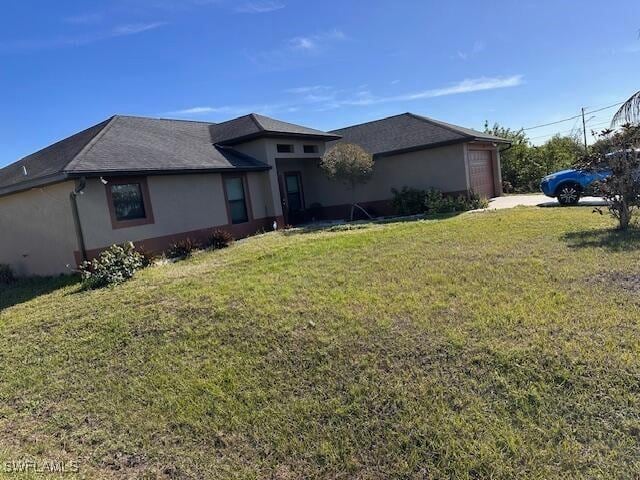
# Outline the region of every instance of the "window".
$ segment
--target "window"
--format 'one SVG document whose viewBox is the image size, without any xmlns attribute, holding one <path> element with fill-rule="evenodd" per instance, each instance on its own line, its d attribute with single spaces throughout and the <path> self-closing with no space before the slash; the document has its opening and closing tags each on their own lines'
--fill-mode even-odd
<svg viewBox="0 0 640 480">
<path fill-rule="evenodd" d="M 287 195 L 287 205 L 290 212 L 298 212 L 303 210 L 303 204 L 301 186 L 301 181 L 299 173 L 295 172 L 296 173 L 287 173 L 285 176 L 285 183 Z"/>
<path fill-rule="evenodd" d="M 130 184 L 116 184 L 111 186 L 111 192 L 115 215 L 118 221 L 134 220 L 146 218 L 144 202 L 141 187 L 139 183 L 132 183 Z"/>
<path fill-rule="evenodd" d="M 304 145 L 303 148 L 303 150 L 305 154 L 309 154 L 318 153 L 318 146 L 316 145 Z"/>
<path fill-rule="evenodd" d="M 232 224 L 235 224 L 248 222 L 248 212 L 245 194 L 244 183 L 243 177 L 229 177 L 225 178 L 225 188 L 228 205 L 228 212 Z"/>
<path fill-rule="evenodd" d="M 294 146 L 291 144 L 277 144 L 277 152 L 280 153 L 294 153 Z"/>
<path fill-rule="evenodd" d="M 154 223 L 153 215 L 147 183 L 145 178 L 121 177 L 123 178 L 111 178 L 107 179 L 106 184 L 107 197 L 112 224 L 114 229 Z"/>
</svg>

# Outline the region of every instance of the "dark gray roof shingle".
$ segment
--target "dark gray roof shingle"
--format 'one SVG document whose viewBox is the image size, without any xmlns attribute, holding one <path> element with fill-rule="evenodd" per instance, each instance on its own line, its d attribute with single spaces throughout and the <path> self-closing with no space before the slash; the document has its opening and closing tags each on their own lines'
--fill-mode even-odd
<svg viewBox="0 0 640 480">
<path fill-rule="evenodd" d="M 83 153 L 68 164 L 65 171 L 76 174 L 89 173 L 132 172 L 162 172 L 200 170 L 249 169 L 269 169 L 267 164 L 228 148 L 214 145 L 211 134 L 216 125 L 208 123 L 174 120 L 162 120 L 138 117 L 116 116 L 104 130 L 100 138 L 87 148 Z"/>
<path fill-rule="evenodd" d="M 108 174 L 121 173 L 210 171 L 221 170 L 264 170 L 270 168 L 267 164 L 227 147 L 214 145 L 213 132 L 216 124 L 200 122 L 155 119 L 117 115 L 103 122 L 26 157 L 0 170 L 0 195 L 37 185 L 56 181 L 70 175 Z M 24 176 L 23 166 L 28 170 Z"/>
<path fill-rule="evenodd" d="M 216 124 L 213 130 L 213 138 L 215 143 L 226 144 L 233 144 L 253 138 L 261 136 L 290 136 L 313 137 L 325 140 L 332 140 L 340 137 L 334 134 L 277 120 L 258 114 L 253 113 L 229 121 Z"/>
<path fill-rule="evenodd" d="M 1 169 L 0 170 L 0 192 L 4 188 L 18 184 L 52 176 L 61 173 L 70 161 L 78 155 L 88 144 L 94 138 L 103 130 L 110 121 L 109 119 L 47 147 Z M 27 171 L 28 175 L 24 175 L 23 166 Z"/>
<path fill-rule="evenodd" d="M 406 113 L 379 120 L 331 131 L 343 138 L 338 142 L 346 142 L 358 144 L 373 155 L 382 155 L 425 148 L 431 148 L 441 145 L 466 142 L 474 140 L 482 140 L 500 143 L 509 143 L 507 140 L 473 130 L 410 113 Z"/>
</svg>

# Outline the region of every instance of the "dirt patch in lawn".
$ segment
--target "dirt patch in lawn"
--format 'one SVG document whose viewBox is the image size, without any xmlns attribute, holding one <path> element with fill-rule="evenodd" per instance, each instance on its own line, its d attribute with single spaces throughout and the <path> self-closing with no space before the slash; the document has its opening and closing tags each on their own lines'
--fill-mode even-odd
<svg viewBox="0 0 640 480">
<path fill-rule="evenodd" d="M 640 293 L 640 273 L 616 272 L 603 272 L 588 279 L 589 283 L 607 286 L 610 288 L 618 288 L 631 293 Z"/>
</svg>

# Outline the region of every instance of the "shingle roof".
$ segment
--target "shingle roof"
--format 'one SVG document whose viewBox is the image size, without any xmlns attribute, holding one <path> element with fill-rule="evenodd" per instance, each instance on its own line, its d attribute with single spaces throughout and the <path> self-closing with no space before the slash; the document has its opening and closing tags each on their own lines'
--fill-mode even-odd
<svg viewBox="0 0 640 480">
<path fill-rule="evenodd" d="M 313 137 L 325 140 L 334 140 L 340 137 L 334 134 L 302 126 L 289 123 L 274 119 L 258 114 L 253 113 L 232 120 L 216 124 L 213 133 L 214 142 L 222 144 L 233 144 L 253 138 L 261 136 L 290 136 Z"/>
<path fill-rule="evenodd" d="M 509 143 L 509 141 L 495 136 L 410 113 L 404 113 L 399 115 L 336 130 L 330 132 L 342 136 L 340 141 L 358 144 L 373 155 L 382 155 L 427 148 L 432 148 L 442 145 L 479 140 L 489 141 L 497 143 Z"/>
<path fill-rule="evenodd" d="M 229 170 L 264 170 L 270 168 L 267 164 L 227 147 L 214 145 L 212 132 L 216 125 L 210 123 L 123 116 L 116 116 L 24 158 L 0 170 L 0 195 L 41 184 L 55 181 L 71 176 L 99 174 L 206 171 Z M 28 170 L 24 176 L 23 166 Z"/>
</svg>

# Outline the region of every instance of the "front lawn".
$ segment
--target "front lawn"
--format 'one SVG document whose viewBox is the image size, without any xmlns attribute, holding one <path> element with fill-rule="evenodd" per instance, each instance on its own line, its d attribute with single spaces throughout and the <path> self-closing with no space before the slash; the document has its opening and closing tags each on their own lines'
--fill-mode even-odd
<svg viewBox="0 0 640 480">
<path fill-rule="evenodd" d="M 66 281 L 0 291 L 0 459 L 78 460 L 81 478 L 357 478 L 638 478 L 640 471 L 640 236 L 606 232 L 614 223 L 585 209 L 520 209 L 466 214 L 446 219 L 384 224 L 343 231 L 269 234 L 172 265 L 150 268 L 122 287 L 87 292 Z"/>
</svg>

